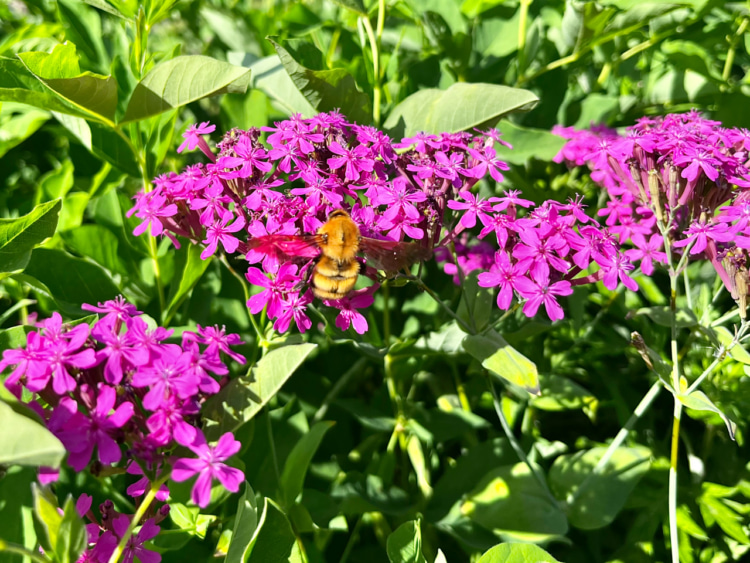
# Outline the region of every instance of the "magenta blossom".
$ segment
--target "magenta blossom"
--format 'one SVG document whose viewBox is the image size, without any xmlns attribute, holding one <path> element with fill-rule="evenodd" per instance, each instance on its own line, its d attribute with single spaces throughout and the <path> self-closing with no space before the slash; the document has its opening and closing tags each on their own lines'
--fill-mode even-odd
<svg viewBox="0 0 750 563">
<path fill-rule="evenodd" d="M 210 446 L 206 444 L 204 435 L 200 431 L 195 441 L 188 446 L 198 457 L 197 459 L 189 458 L 178 458 L 173 465 L 171 477 L 174 481 L 179 482 L 186 481 L 197 474 L 197 478 L 192 490 L 191 497 L 194 503 L 203 508 L 207 507 L 210 501 L 212 480 L 217 479 L 229 492 L 237 492 L 244 479 L 243 471 L 221 463 L 240 451 L 241 443 L 235 439 L 231 433 L 226 433 L 220 437 L 216 446 Z"/>
</svg>

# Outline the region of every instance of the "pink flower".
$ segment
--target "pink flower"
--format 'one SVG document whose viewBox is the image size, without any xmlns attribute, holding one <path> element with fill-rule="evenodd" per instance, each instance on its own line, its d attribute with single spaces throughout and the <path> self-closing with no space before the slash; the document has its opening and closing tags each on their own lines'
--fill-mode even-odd
<svg viewBox="0 0 750 563">
<path fill-rule="evenodd" d="M 335 321 L 336 326 L 343 331 L 347 330 L 351 325 L 358 334 L 364 334 L 368 329 L 368 324 L 366 318 L 357 309 L 367 308 L 373 304 L 374 300 L 372 293 L 375 289 L 367 288 L 365 292 L 349 296 L 339 300 L 327 301 L 325 303 L 330 306 L 339 308 L 340 312 Z"/>
<path fill-rule="evenodd" d="M 201 254 L 201 259 L 205 260 L 216 252 L 219 241 L 229 255 L 236 251 L 239 245 L 238 239 L 229 234 L 242 230 L 245 225 L 245 220 L 243 216 L 238 216 L 232 225 L 227 225 L 233 218 L 231 212 L 226 212 L 220 221 L 208 226 L 206 234 L 206 239 L 202 242 L 207 245 Z"/>
<path fill-rule="evenodd" d="M 132 535 L 129 539 L 123 551 L 122 563 L 134 563 L 136 558 L 142 563 L 159 563 L 161 560 L 161 555 L 157 552 L 146 549 L 143 544 L 152 539 L 160 532 L 160 527 L 156 525 L 153 518 L 147 520 L 140 528 L 137 534 Z M 130 523 L 130 518 L 126 515 L 121 515 L 113 520 L 112 525 L 115 533 L 122 539 Z"/>
<path fill-rule="evenodd" d="M 198 457 L 197 459 L 189 458 L 180 458 L 174 462 L 171 476 L 174 481 L 179 482 L 185 481 L 197 474 L 197 479 L 192 489 L 191 498 L 200 508 L 205 508 L 210 502 L 212 480 L 217 479 L 229 492 L 237 492 L 244 479 L 244 475 L 242 471 L 222 463 L 240 450 L 241 444 L 229 431 L 220 437 L 216 446 L 212 447 L 206 444 L 204 435 L 199 432 L 195 442 L 188 446 Z"/>
<path fill-rule="evenodd" d="M 544 304 L 546 312 L 551 320 L 554 321 L 564 318 L 564 311 L 557 301 L 555 296 L 568 296 L 574 292 L 569 281 L 561 281 L 550 284 L 549 279 L 545 277 L 536 281 L 523 277 L 516 280 L 516 288 L 520 295 L 528 300 L 523 307 L 523 312 L 529 317 L 533 317 L 537 312 L 540 305 Z"/>
</svg>

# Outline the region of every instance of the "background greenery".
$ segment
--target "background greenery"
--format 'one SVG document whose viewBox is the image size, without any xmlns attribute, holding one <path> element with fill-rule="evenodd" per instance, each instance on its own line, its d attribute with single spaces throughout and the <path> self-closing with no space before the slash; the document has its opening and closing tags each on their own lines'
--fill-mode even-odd
<svg viewBox="0 0 750 563">
<path fill-rule="evenodd" d="M 249 356 L 260 356 L 238 283 L 219 261 L 200 263 L 195 252 L 131 235 L 135 223 L 124 217 L 132 196 L 156 175 L 178 169 L 199 157 L 175 152 L 180 132 L 193 122 L 210 121 L 220 130 L 268 125 L 297 111 L 307 116 L 337 108 L 355 121 L 382 126 L 395 136 L 423 129 L 438 132 L 497 125 L 515 148 L 501 155 L 513 165 L 506 182 L 530 199 L 564 199 L 579 191 L 593 207 L 603 197 L 584 174 L 550 162 L 563 142 L 547 132 L 554 124 L 622 126 L 642 116 L 697 108 L 731 126 L 748 126 L 749 77 L 748 4 L 719 2 L 424 0 L 377 2 L 146 1 L 64 0 L 0 4 L 0 246 L 1 348 L 19 345 L 28 314 L 61 311 L 69 320 L 84 316 L 79 306 L 123 294 L 155 319 L 178 329 L 217 322 L 243 335 Z M 498 336 L 472 345 L 439 305 L 411 287 L 391 289 L 389 308 L 378 298 L 365 337 L 330 329 L 277 339 L 256 369 L 283 386 L 264 409 L 250 407 L 234 424 L 244 447 L 242 455 L 249 487 L 240 499 L 212 505 L 198 527 L 195 511 L 173 507 L 172 531 L 157 538 L 165 561 L 206 560 L 230 544 L 228 531 L 235 530 L 227 561 L 264 561 L 262 547 L 302 539 L 309 561 L 434 561 L 440 548 L 448 562 L 473 560 L 502 540 L 538 541 L 560 562 L 658 561 L 667 559 L 667 477 L 672 401 L 660 395 L 607 466 L 587 480 L 596 461 L 656 379 L 630 344 L 634 330 L 659 354 L 668 349 L 669 327 L 662 326 L 668 279 L 639 277 L 640 294 L 580 289 L 567 301 L 567 319 L 554 325 L 516 315 L 486 317 L 490 295 L 471 283 L 460 289 L 432 263 L 424 280 L 447 304 L 481 328 L 495 324 Z M 703 390 L 738 424 L 737 443 L 730 440 L 718 415 L 690 410 L 683 426 L 678 517 L 683 561 L 737 561 L 749 549 L 746 427 L 750 393 L 743 366 L 750 358 L 737 352 L 706 383 Z M 684 325 L 680 342 L 686 375 L 699 375 L 711 361 L 711 348 L 701 329 L 734 308 L 727 295 L 711 302 L 718 283 L 712 269 L 691 265 L 693 319 Z M 14 466 L 0 480 L 0 536 L 24 545 L 34 533 L 30 518 L 32 469 Z M 91 493 L 96 503 L 110 497 L 125 511 L 124 476 L 102 478 L 64 473 L 57 495 Z M 540 377 L 541 397 L 496 376 L 509 357 L 484 357 L 497 348 L 500 336 L 535 365 L 524 364 L 521 376 Z M 518 459 L 494 410 L 497 405 L 555 499 Z M 268 522 L 258 533 L 281 530 L 248 554 L 251 537 L 240 537 L 262 513 Z M 496 547 L 480 561 L 507 561 Z M 390 342 L 383 333 L 385 315 L 389 315 Z M 585 479 L 586 490 L 569 497 Z"/>
</svg>

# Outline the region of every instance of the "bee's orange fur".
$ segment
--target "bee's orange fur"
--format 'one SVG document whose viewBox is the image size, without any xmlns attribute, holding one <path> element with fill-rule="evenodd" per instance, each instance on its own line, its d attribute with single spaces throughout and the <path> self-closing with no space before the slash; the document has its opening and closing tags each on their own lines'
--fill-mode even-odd
<svg viewBox="0 0 750 563">
<path fill-rule="evenodd" d="M 360 234 L 359 229 L 344 210 L 335 210 L 330 215 L 327 222 L 319 228 L 317 233 L 320 237 L 319 244 L 322 254 L 314 269 L 311 281 L 314 295 L 319 298 L 333 300 L 342 298 L 352 290 L 358 277 L 360 266 L 356 259 L 360 243 Z"/>
</svg>

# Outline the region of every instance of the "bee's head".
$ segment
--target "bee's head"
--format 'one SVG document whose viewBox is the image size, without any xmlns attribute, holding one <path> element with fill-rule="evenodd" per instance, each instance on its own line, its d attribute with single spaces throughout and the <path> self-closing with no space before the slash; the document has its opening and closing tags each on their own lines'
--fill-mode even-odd
<svg viewBox="0 0 750 563">
<path fill-rule="evenodd" d="M 350 217 L 349 213 L 343 209 L 335 209 L 329 214 L 328 218 L 329 220 L 338 217 Z"/>
</svg>

